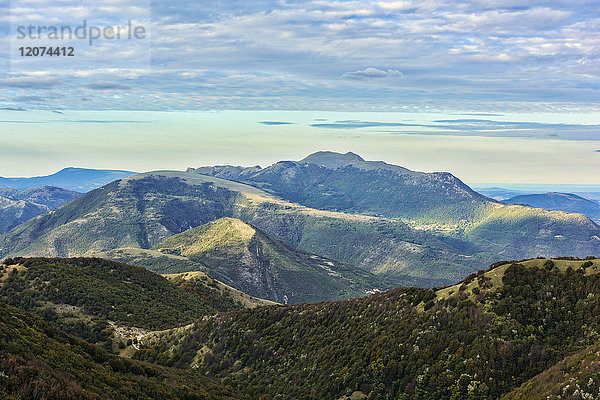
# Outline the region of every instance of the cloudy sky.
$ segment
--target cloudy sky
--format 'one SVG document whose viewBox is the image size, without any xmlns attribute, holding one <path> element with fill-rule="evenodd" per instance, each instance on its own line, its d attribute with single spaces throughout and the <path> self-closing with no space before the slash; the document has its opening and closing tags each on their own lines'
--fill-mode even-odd
<svg viewBox="0 0 600 400">
<path fill-rule="evenodd" d="M 318 149 L 355 150 L 417 169 L 453 171 L 468 181 L 514 182 L 518 181 L 596 183 L 600 157 L 600 11 L 597 2 L 581 1 L 346 1 L 190 1 L 174 0 L 146 1 L 0 0 L 0 139 L 10 162 L 0 167 L 0 177 L 44 173 L 63 165 L 78 165 L 132 169 L 181 168 L 183 163 L 200 165 L 205 161 L 262 164 Z M 19 27 L 77 27 L 83 24 L 101 28 L 130 25 L 143 28 L 145 38 L 114 40 L 99 38 L 90 46 L 89 38 L 51 41 L 49 37 L 18 38 Z M 73 46 L 75 57 L 20 57 L 20 46 Z M 99 138 L 114 138 L 110 145 L 90 138 L 90 131 Z"/>
</svg>

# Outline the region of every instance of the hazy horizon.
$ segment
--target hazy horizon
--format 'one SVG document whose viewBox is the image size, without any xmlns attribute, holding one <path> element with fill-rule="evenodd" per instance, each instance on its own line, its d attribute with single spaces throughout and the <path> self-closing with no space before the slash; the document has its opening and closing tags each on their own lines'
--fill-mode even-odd
<svg viewBox="0 0 600 400">
<path fill-rule="evenodd" d="M 5 145 L 0 177 L 17 177 L 47 175 L 69 166 L 87 168 L 128 170 L 140 172 L 164 169 L 184 170 L 189 167 L 223 164 L 264 167 L 282 160 L 299 160 L 316 151 L 354 152 L 369 160 L 380 160 L 418 171 L 445 171 L 453 173 L 465 182 L 565 184 L 600 184 L 597 172 L 600 168 L 600 138 L 596 137 L 600 119 L 600 113 L 563 114 L 515 113 L 477 116 L 453 113 L 354 113 L 319 111 L 204 111 L 174 112 L 64 111 L 60 114 L 44 111 L 6 111 L 0 111 L 0 139 Z"/>
</svg>

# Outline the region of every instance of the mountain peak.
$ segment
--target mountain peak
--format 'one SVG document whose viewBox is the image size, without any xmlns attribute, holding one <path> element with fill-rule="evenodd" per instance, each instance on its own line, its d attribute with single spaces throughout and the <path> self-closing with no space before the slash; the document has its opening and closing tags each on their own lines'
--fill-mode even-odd
<svg viewBox="0 0 600 400">
<path fill-rule="evenodd" d="M 398 173 L 417 173 L 400 166 L 388 164 L 382 161 L 367 161 L 357 154 L 352 152 L 348 152 L 344 154 L 330 151 L 319 151 L 308 156 L 299 162 L 304 163 L 315 164 L 330 169 L 336 169 L 350 166 L 364 170 L 381 170 L 379 169 L 389 170 Z"/>
<path fill-rule="evenodd" d="M 317 164 L 328 163 L 326 164 L 335 163 L 340 164 L 340 166 L 343 164 L 348 165 L 353 162 L 363 162 L 365 161 L 362 157 L 357 154 L 352 152 L 348 152 L 344 154 L 336 152 L 328 151 L 320 151 L 309 155 L 302 160 L 301 162 Z"/>
</svg>

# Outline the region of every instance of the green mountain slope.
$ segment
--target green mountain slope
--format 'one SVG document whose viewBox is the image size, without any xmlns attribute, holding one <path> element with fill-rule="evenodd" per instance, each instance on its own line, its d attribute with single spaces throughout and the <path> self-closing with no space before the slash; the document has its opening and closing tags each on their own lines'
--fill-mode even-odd
<svg viewBox="0 0 600 400">
<path fill-rule="evenodd" d="M 364 214 L 389 218 L 398 218 L 414 228 L 433 234 L 465 255 L 476 256 L 490 262 L 498 258 L 520 258 L 536 256 L 573 255 L 583 257 L 600 253 L 600 227 L 582 215 L 557 212 L 549 213 L 540 209 L 502 204 L 478 194 L 453 175 L 446 173 L 423 173 L 378 161 L 366 161 L 354 153 L 341 154 L 330 152 L 317 152 L 300 161 L 282 161 L 264 169 L 232 167 L 202 167 L 191 171 L 246 183 L 293 202 L 318 209 Z"/>
<path fill-rule="evenodd" d="M 595 344 L 578 353 L 568 356 L 550 368 L 520 386 L 503 397 L 502 400 L 537 400 L 560 399 L 570 400 L 585 399 L 597 399 L 600 395 L 600 363 L 598 359 L 600 352 L 600 345 Z"/>
<path fill-rule="evenodd" d="M 121 327 L 128 327 L 143 331 L 148 331 L 172 328 L 191 322 L 201 317 L 219 312 L 240 309 L 246 306 L 232 290 L 224 290 L 211 278 L 199 279 L 189 285 L 178 282 L 178 286 L 164 278 L 143 268 L 96 258 L 53 259 L 31 258 L 27 259 L 7 259 L 4 265 L 0 265 L 0 301 L 34 313 L 56 323 L 64 330 L 92 342 L 105 345 L 107 349 L 117 351 L 115 347 L 124 337 Z"/>
<path fill-rule="evenodd" d="M 533 260 L 497 263 L 488 270 L 473 275 L 457 285 L 438 290 L 408 288 L 392 290 L 365 298 L 339 302 L 304 305 L 267 307 L 223 314 L 199 322 L 173 346 L 173 341 L 159 341 L 153 346 L 144 347 L 134 356 L 141 359 L 150 358 L 164 364 L 185 367 L 197 365 L 200 371 L 246 391 L 254 398 L 282 396 L 309 399 L 355 397 L 407 399 L 497 399 L 551 368 L 566 357 L 597 344 L 600 325 L 600 260 Z M 538 398 L 544 388 L 530 385 L 527 398 Z"/>
<path fill-rule="evenodd" d="M 64 333 L 49 323 L 20 310 L 0 303 L 0 397 L 8 400 L 31 399 L 202 399 L 244 399 L 244 395 L 195 373 L 160 367 L 154 365 L 132 361 L 109 354 L 103 349 Z"/>
<path fill-rule="evenodd" d="M 223 217 L 238 218 L 295 248 L 360 267 L 369 271 L 388 275 L 396 285 L 407 284 L 432 285 L 452 282 L 471 272 L 477 261 L 477 257 L 467 257 L 458 250 L 425 232 L 412 229 L 401 221 L 313 209 L 284 201 L 253 187 L 217 178 L 182 172 L 158 172 L 139 175 L 113 183 L 89 193 L 56 210 L 20 226 L 0 237 L 0 258 L 10 255 L 39 256 L 66 256 L 89 255 L 120 248 L 139 248 L 148 249 L 159 244 L 173 235 Z"/>
<path fill-rule="evenodd" d="M 238 194 L 229 190 L 214 186 L 202 179 L 190 184 L 176 174 L 139 175 L 129 179 L 113 182 L 100 189 L 94 190 L 50 213 L 20 226 L 2 237 L 2 255 L 22 253 L 27 255 L 68 256 L 130 247 L 149 248 L 161 242 L 171 235 L 218 218 L 231 209 L 231 204 Z"/>
<path fill-rule="evenodd" d="M 376 289 L 382 289 L 386 282 L 369 272 L 321 257 L 294 249 L 256 229 L 238 219 L 230 218 L 222 218 L 171 237 L 154 249 L 158 251 L 185 257 L 206 266 L 208 273 L 223 282 L 254 296 L 271 300 L 281 303 L 295 303 L 361 297 Z"/>
<path fill-rule="evenodd" d="M 598 203 L 573 194 L 563 193 L 546 193 L 544 194 L 529 194 L 512 197 L 504 202 L 514 204 L 518 204 L 550 210 L 558 210 L 573 213 L 578 213 L 583 214 L 596 221 L 600 221 L 600 205 Z"/>
</svg>

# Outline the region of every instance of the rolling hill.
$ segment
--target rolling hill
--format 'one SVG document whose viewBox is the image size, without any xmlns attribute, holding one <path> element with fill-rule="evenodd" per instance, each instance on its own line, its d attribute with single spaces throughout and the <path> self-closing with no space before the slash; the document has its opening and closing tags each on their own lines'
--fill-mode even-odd
<svg viewBox="0 0 600 400">
<path fill-rule="evenodd" d="M 499 262 L 455 285 L 437 290 L 413 288 L 400 288 L 359 299 L 325 303 L 267 307 L 221 314 L 198 322 L 188 331 L 178 336 L 166 335 L 150 345 L 141 347 L 134 357 L 140 359 L 152 359 L 165 365 L 189 368 L 193 365 L 200 373 L 217 378 L 257 399 L 262 396 L 313 399 L 384 398 L 403 399 L 546 399 L 552 393 L 575 396 L 562 398 L 594 398 L 599 386 L 597 352 L 600 317 L 600 259 L 532 259 L 519 262 Z M 577 397 L 575 383 L 580 385 L 579 393 L 590 393 L 592 397 Z"/>
<path fill-rule="evenodd" d="M 595 221 L 600 221 L 600 205 L 598 203 L 573 194 L 563 193 L 546 193 L 544 194 L 532 194 L 516 196 L 504 201 L 507 203 L 524 205 L 533 207 L 542 208 L 549 210 L 558 210 L 570 213 L 578 213 L 583 214 Z"/>
<path fill-rule="evenodd" d="M 38 315 L 56 324 L 65 331 L 97 344 L 101 344 L 111 351 L 118 351 L 119 342 L 131 338 L 133 331 L 137 336 L 154 331 L 178 327 L 210 314 L 272 303 L 253 298 L 237 291 L 199 272 L 188 279 L 172 275 L 169 280 L 143 268 L 97 258 L 83 258 L 63 259 L 33 258 L 23 259 L 5 259 L 5 264 L 0 266 L 0 301 Z"/>
<path fill-rule="evenodd" d="M 206 272 L 223 282 L 251 295 L 281 303 L 295 303 L 345 299 L 353 297 L 362 297 L 373 291 L 391 287 L 386 281 L 364 270 L 298 250 L 270 237 L 263 232 L 237 219 L 226 217 L 172 236 L 154 249 L 164 253 L 185 257 L 206 267 Z"/>
<path fill-rule="evenodd" d="M 106 170 L 78 168 L 69 167 L 61 170 L 51 175 L 25 178 L 8 178 L 0 177 L 0 188 L 9 188 L 21 190 L 44 187 L 42 186 L 52 186 L 78 192 L 86 192 L 100 187 L 115 180 L 122 179 L 135 174 L 134 172 L 115 170 Z"/>
</svg>

